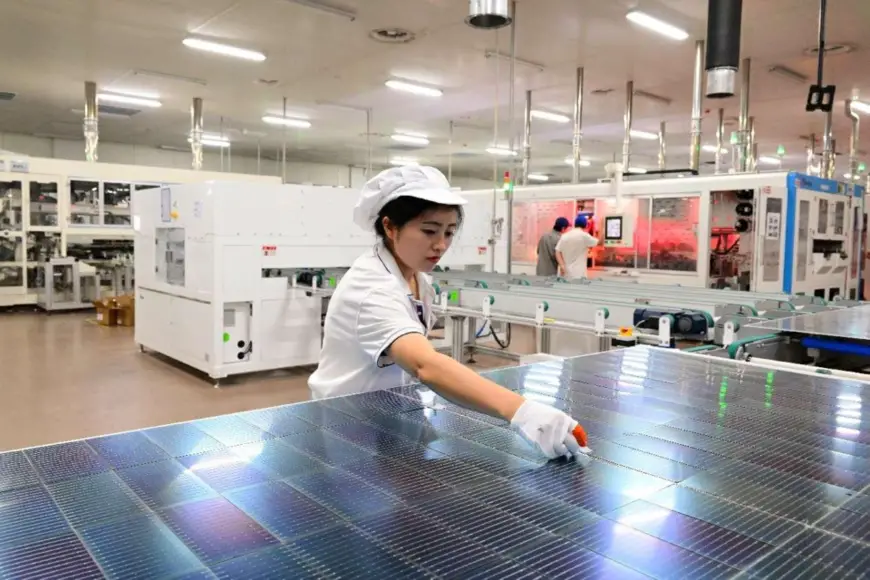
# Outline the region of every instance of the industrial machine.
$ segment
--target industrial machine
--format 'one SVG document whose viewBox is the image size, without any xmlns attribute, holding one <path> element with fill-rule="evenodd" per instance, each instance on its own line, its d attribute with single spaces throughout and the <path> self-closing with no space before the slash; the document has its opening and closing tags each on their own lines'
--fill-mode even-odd
<svg viewBox="0 0 870 580">
<path fill-rule="evenodd" d="M 579 200 L 594 200 L 595 233 L 603 242 L 595 251 L 590 277 L 635 280 L 646 283 L 810 295 L 830 299 L 840 296 L 855 299 L 862 267 L 859 250 L 862 206 L 864 187 L 791 172 L 634 180 L 589 184 L 518 187 L 514 193 L 514 222 L 520 225 L 513 232 L 513 272 L 533 272 L 534 244 L 558 216 L 572 216 L 577 210 Z"/>
<path fill-rule="evenodd" d="M 219 379 L 235 374 L 312 364 L 318 360 L 321 338 L 322 297 L 312 294 L 312 288 L 323 288 L 323 279 L 334 282 L 335 275 L 326 276 L 320 269 L 347 268 L 376 242 L 373 232 L 363 231 L 351 221 L 358 192 L 344 188 L 228 182 L 212 182 L 133 191 L 136 290 L 136 342 Z M 456 267 L 483 267 L 488 261 L 487 235 L 493 218 L 491 191 L 484 195 L 469 194 L 463 225 L 443 264 Z M 310 277 L 302 277 L 308 267 Z"/>
<path fill-rule="evenodd" d="M 47 312 L 69 310 L 87 309 L 92 307 L 94 301 L 100 298 L 100 277 L 94 267 L 70 257 L 56 257 L 46 260 L 42 265 L 40 276 L 43 283 L 43 288 L 38 300 L 37 305 Z"/>
</svg>

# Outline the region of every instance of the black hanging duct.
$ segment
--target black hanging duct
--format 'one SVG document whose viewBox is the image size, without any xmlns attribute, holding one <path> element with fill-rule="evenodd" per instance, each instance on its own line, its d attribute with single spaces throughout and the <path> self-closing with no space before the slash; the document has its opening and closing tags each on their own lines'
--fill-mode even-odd
<svg viewBox="0 0 870 580">
<path fill-rule="evenodd" d="M 740 59 L 741 28 L 742 16 L 742 0 L 709 0 L 708 5 L 707 39 L 706 46 L 707 98 L 723 98 L 735 95 L 736 80 Z"/>
</svg>

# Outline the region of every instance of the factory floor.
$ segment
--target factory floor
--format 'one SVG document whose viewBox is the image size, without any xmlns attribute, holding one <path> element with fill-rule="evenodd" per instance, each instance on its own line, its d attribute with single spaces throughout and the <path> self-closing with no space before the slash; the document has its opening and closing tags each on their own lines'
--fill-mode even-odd
<svg viewBox="0 0 870 580">
<path fill-rule="evenodd" d="M 222 383 L 222 388 L 216 390 L 209 379 L 157 355 L 141 353 L 133 342 L 133 328 L 105 327 L 95 324 L 93 312 L 46 315 L 41 313 L 0 313 L 0 451 L 77 439 L 308 400 L 307 380 L 310 369 L 284 371 L 234 379 Z M 477 356 L 476 369 L 504 366 L 511 363 L 500 358 Z"/>
</svg>

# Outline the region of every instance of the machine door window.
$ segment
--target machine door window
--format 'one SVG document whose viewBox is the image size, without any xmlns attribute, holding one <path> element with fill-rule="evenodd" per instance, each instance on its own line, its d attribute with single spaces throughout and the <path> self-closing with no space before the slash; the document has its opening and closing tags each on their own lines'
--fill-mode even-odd
<svg viewBox="0 0 870 580">
<path fill-rule="evenodd" d="M 29 199 L 30 225 L 36 227 L 55 227 L 59 226 L 58 219 L 58 198 L 59 192 L 58 183 L 54 182 L 49 182 L 29 181 Z"/>
<path fill-rule="evenodd" d="M 696 272 L 698 261 L 697 246 L 697 230 L 699 211 L 699 197 L 675 197 L 671 198 L 653 198 L 650 235 L 650 269 Z"/>
<path fill-rule="evenodd" d="M 828 228 L 829 212 L 828 205 L 828 201 L 824 199 L 820 199 L 818 203 L 819 213 L 818 212 L 817 234 L 827 234 Z"/>
<path fill-rule="evenodd" d="M 808 250 L 810 211 L 810 202 L 807 200 L 801 200 L 799 204 L 798 231 L 797 250 L 796 281 L 801 282 L 806 280 L 808 260 Z"/>
<path fill-rule="evenodd" d="M 127 183 L 105 182 L 103 185 L 103 224 L 109 226 L 124 226 L 129 227 L 131 224 L 131 184 Z"/>
<path fill-rule="evenodd" d="M 12 182 L 0 182 L 0 231 L 22 231 L 22 184 L 19 180 Z"/>
<path fill-rule="evenodd" d="M 156 272 L 158 281 L 172 285 L 185 286 L 185 233 L 184 228 L 157 228 L 156 233 L 156 243 L 157 247 L 156 256 L 157 263 Z"/>
<path fill-rule="evenodd" d="M 100 183 L 95 181 L 75 180 L 71 180 L 69 189 L 70 195 L 70 226 L 95 226 L 100 225 Z"/>
</svg>

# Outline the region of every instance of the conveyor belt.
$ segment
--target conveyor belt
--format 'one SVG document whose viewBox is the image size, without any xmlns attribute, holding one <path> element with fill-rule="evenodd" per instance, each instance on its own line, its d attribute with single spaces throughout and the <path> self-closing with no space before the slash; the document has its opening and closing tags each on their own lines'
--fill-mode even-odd
<svg viewBox="0 0 870 580">
<path fill-rule="evenodd" d="M 857 307 L 821 312 L 774 320 L 752 325 L 752 327 L 795 334 L 832 337 L 851 340 L 870 341 L 870 306 L 857 306 Z"/>
<path fill-rule="evenodd" d="M 501 422 L 458 408 L 419 386 L 280 407 L 0 455 L 0 578 L 138 578 L 227 579 L 452 577 L 457 578 L 617 578 L 858 577 L 870 570 L 870 420 L 864 413 L 862 385 L 838 379 L 797 375 L 666 350 L 637 348 L 492 372 L 489 376 L 508 387 L 571 412 L 587 426 L 595 456 L 581 462 L 545 461 Z"/>
</svg>

